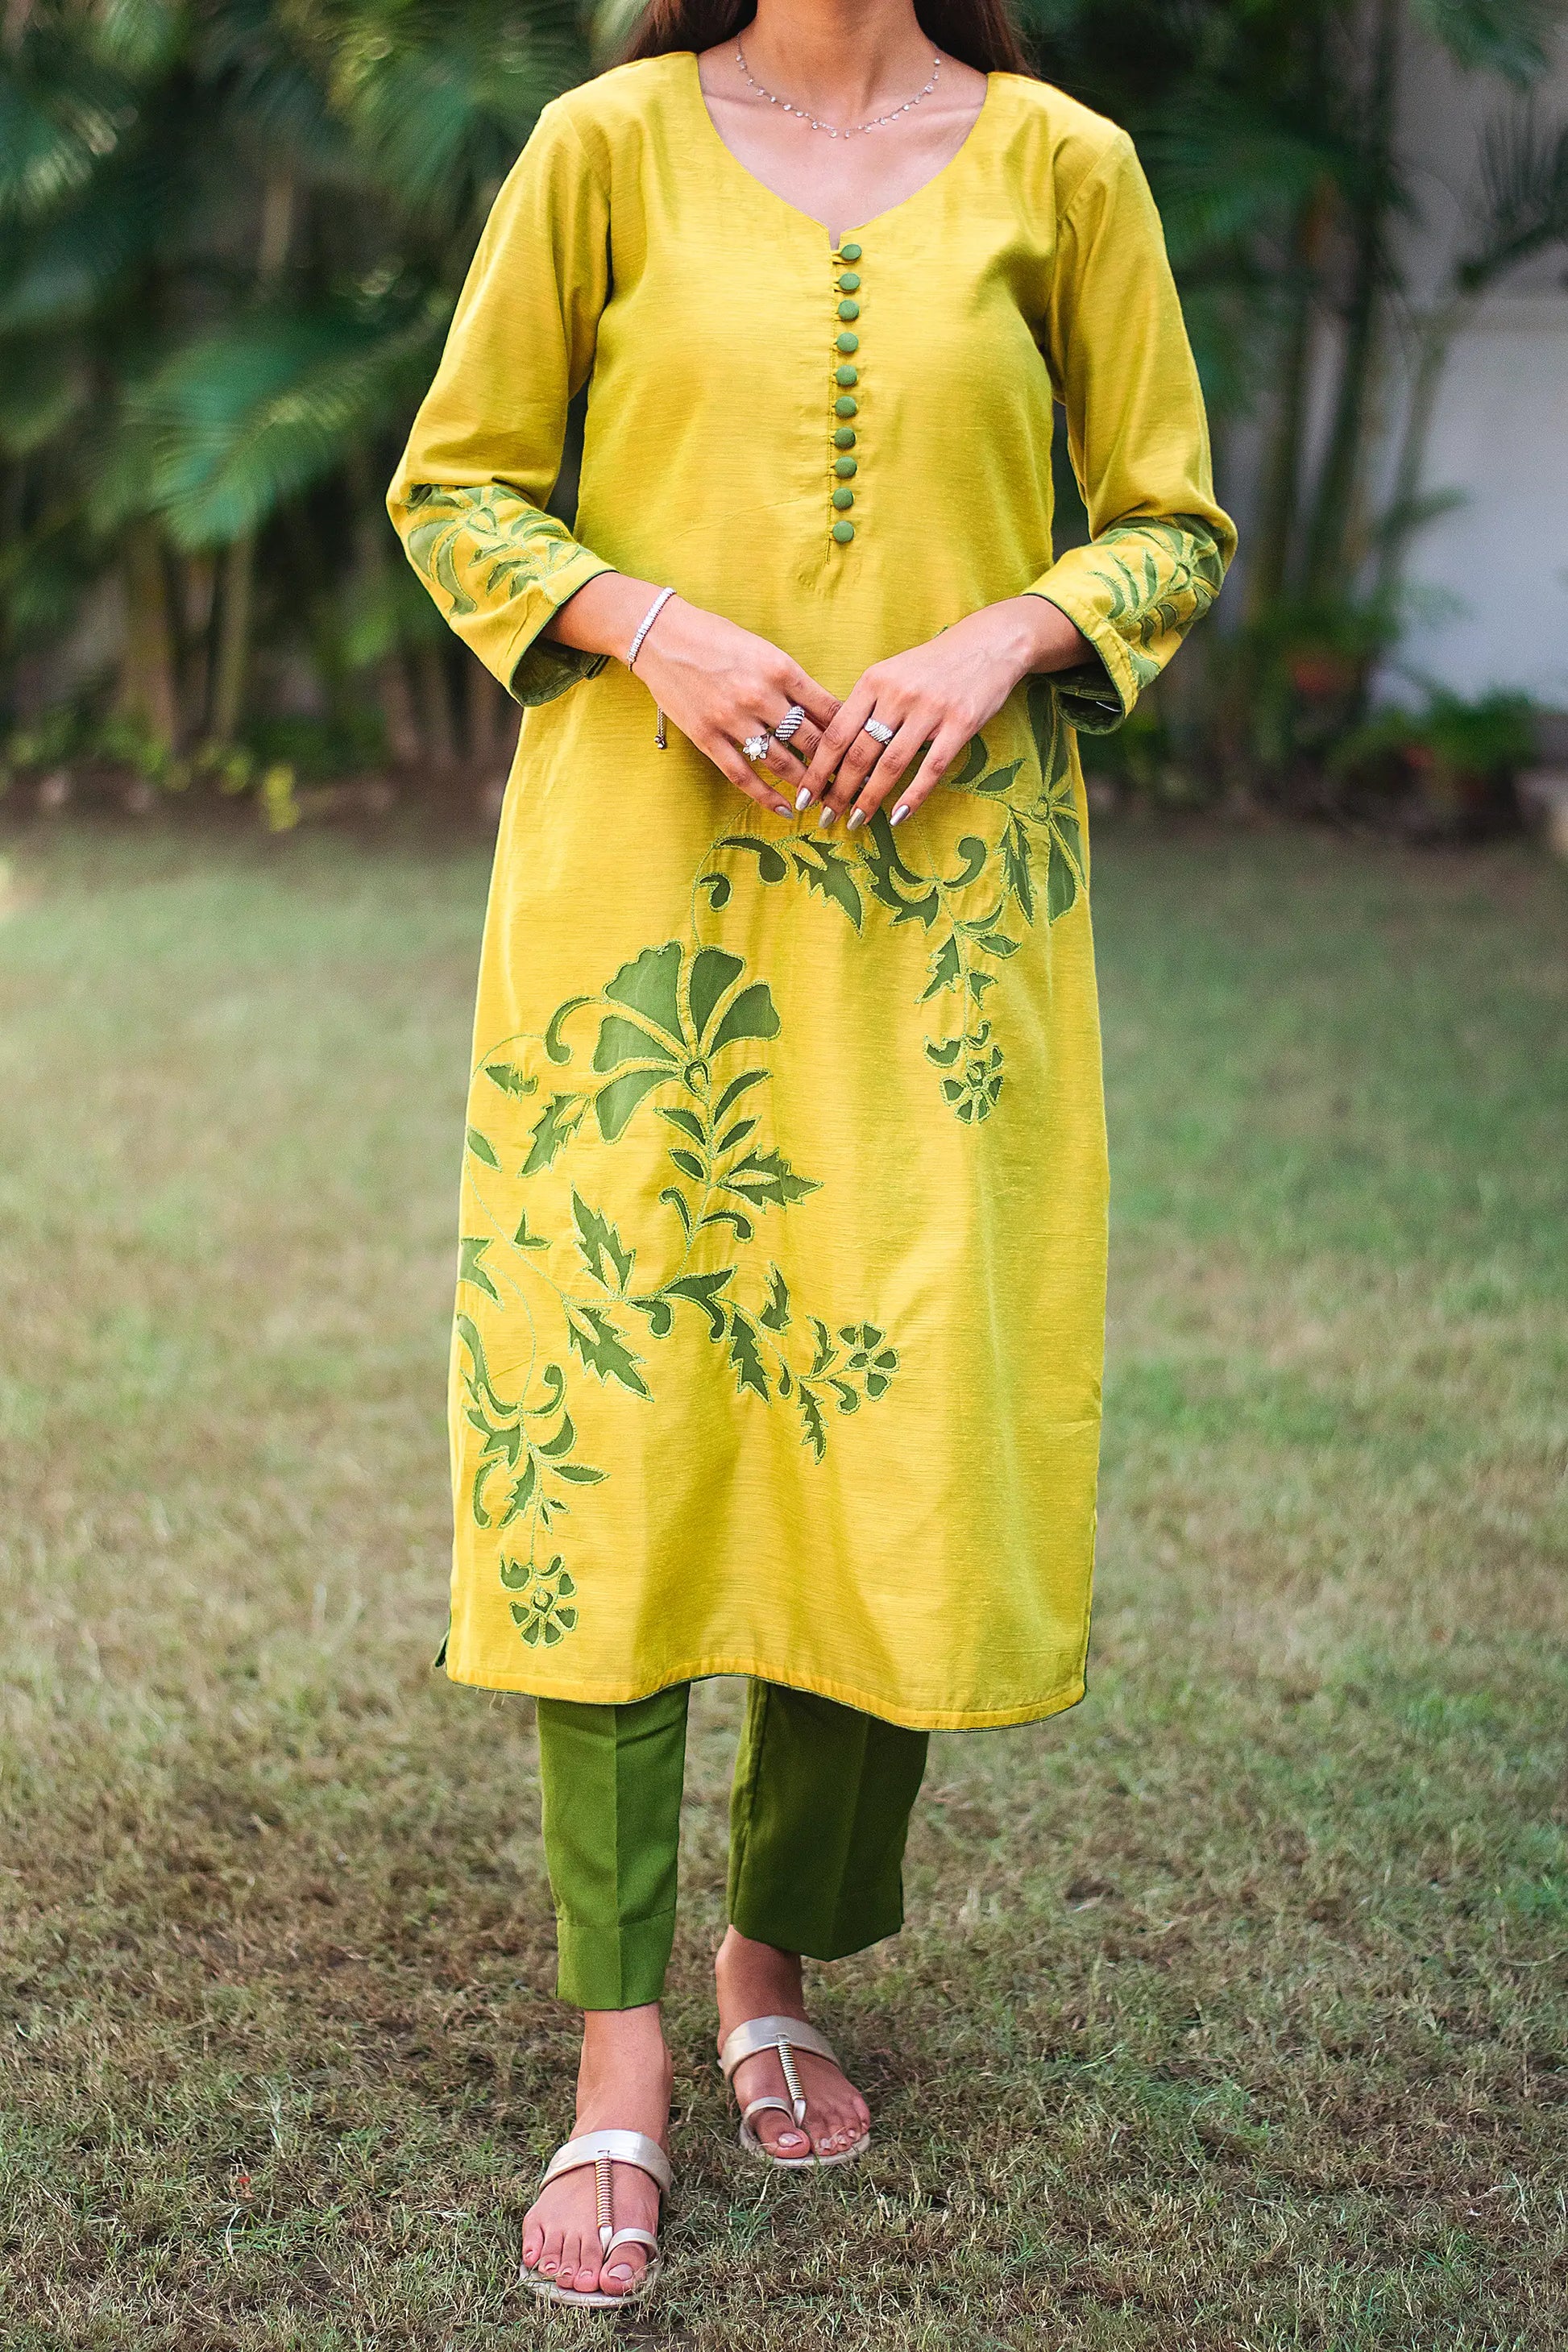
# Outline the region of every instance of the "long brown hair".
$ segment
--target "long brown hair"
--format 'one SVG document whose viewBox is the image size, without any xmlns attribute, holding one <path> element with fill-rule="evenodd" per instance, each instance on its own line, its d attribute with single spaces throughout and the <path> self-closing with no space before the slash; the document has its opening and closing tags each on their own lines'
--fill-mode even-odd
<svg viewBox="0 0 1568 2352">
<path fill-rule="evenodd" d="M 1033 75 L 1035 71 L 1006 0 L 915 0 L 915 13 L 922 33 L 940 49 L 978 70 Z M 621 54 L 626 62 L 684 50 L 700 51 L 734 38 L 755 16 L 755 0 L 651 0 Z"/>
</svg>

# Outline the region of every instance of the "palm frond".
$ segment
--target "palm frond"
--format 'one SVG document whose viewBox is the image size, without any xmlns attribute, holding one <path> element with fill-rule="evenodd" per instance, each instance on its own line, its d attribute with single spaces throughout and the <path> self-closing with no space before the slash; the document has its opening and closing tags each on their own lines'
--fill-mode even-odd
<svg viewBox="0 0 1568 2352">
<path fill-rule="evenodd" d="M 0 218 L 37 219 L 86 187 L 103 159 L 114 153 L 134 115 L 134 93 L 123 79 L 47 29 L 28 33 L 18 54 L 5 58 L 0 68 Z"/>
<path fill-rule="evenodd" d="M 6 349 L 0 374 L 0 453 L 15 462 L 53 443 L 80 413 L 88 396 L 81 357 L 50 341 L 26 345 L 13 344 Z"/>
<path fill-rule="evenodd" d="M 1465 293 L 1477 293 L 1524 260 L 1557 244 L 1568 243 L 1568 123 L 1542 124 L 1529 101 L 1494 118 L 1483 132 L 1470 242 L 1455 269 L 1455 283 Z"/>
<path fill-rule="evenodd" d="M 74 202 L 41 225 L 14 233 L 0 277 L 0 334 L 75 327 L 93 315 L 127 275 L 160 249 L 178 212 L 181 157 L 151 142 L 132 156 L 112 159 Z"/>
<path fill-rule="evenodd" d="M 334 470 L 353 446 L 412 411 L 447 320 L 446 304 L 430 302 L 392 317 L 371 317 L 340 304 L 262 314 L 197 341 L 165 364 L 132 403 L 133 419 L 146 433 L 154 455 L 147 502 L 164 515 L 173 540 L 189 551 L 225 544 L 258 526 L 279 504 Z"/>
<path fill-rule="evenodd" d="M 535 0 L 500 10 L 460 1 L 417 9 L 368 7 L 345 27 L 333 75 L 333 96 L 377 179 L 410 208 L 457 222 L 486 200 L 510 168 L 544 104 L 584 78 L 590 62 L 574 0 Z"/>
<path fill-rule="evenodd" d="M 1493 71 L 1522 87 L 1540 79 L 1550 63 L 1553 41 L 1563 18 L 1558 0 L 1414 0 L 1415 16 L 1461 66 Z"/>
<path fill-rule="evenodd" d="M 1302 125 L 1251 93 L 1198 85 L 1173 93 L 1167 111 L 1140 135 L 1140 149 L 1159 199 L 1173 261 L 1177 266 L 1212 247 L 1277 233 L 1323 179 L 1343 179 L 1349 165 L 1348 151 L 1321 126 Z"/>
<path fill-rule="evenodd" d="M 189 14 L 182 0 L 99 0 L 99 5 L 83 17 L 82 33 L 86 47 L 108 65 L 139 81 L 168 68 L 183 48 L 189 31 Z"/>
</svg>

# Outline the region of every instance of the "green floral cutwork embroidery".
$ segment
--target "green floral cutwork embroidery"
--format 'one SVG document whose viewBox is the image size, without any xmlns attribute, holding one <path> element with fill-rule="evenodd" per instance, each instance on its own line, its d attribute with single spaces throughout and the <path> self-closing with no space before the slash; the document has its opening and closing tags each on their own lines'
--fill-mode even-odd
<svg viewBox="0 0 1568 2352">
<path fill-rule="evenodd" d="M 924 1045 L 927 1057 L 939 1072 L 942 1099 L 963 1124 L 978 1123 L 994 1110 L 1004 1087 L 1004 1055 L 984 1001 L 1022 941 L 1009 923 L 1033 926 L 1042 901 L 1047 925 L 1068 912 L 1087 885 L 1086 850 L 1074 797 L 1069 736 L 1052 687 L 1042 677 L 1027 688 L 1026 706 L 1039 768 L 1021 758 L 995 766 L 983 737 L 973 738 L 963 763 L 941 787 L 991 803 L 1005 815 L 1000 832 L 962 835 L 951 872 L 919 866 L 882 811 L 841 846 L 816 842 L 776 844 L 750 834 L 726 834 L 714 844 L 710 859 L 727 850 L 754 858 L 758 881 L 771 887 L 795 877 L 842 909 L 858 931 L 863 929 L 868 900 L 889 912 L 893 924 L 919 923 L 932 941 L 921 1000 L 950 1015 Z M 729 905 L 733 877 L 711 862 L 696 885 L 712 913 Z"/>
<path fill-rule="evenodd" d="M 597 1485 L 606 1475 L 602 1470 L 568 1459 L 576 1448 L 576 1429 L 564 1407 L 565 1380 L 559 1364 L 547 1363 L 542 1371 L 542 1401 L 534 1404 L 502 1398 L 491 1379 L 481 1336 L 469 1316 L 458 1314 L 457 1331 L 469 1359 L 465 1381 L 467 1420 L 485 1440 L 470 1488 L 470 1508 L 477 1527 L 500 1529 L 525 1517 L 533 1533 L 548 1528 L 569 1507 L 558 1486 Z M 557 1422 L 550 1433 L 530 1433 L 530 1421 Z M 483 1286 L 496 1297 L 488 1276 Z"/>
<path fill-rule="evenodd" d="M 407 559 L 453 626 L 480 613 L 489 614 L 557 574 L 581 554 L 580 547 L 562 520 L 498 482 L 479 486 L 414 485 L 406 499 L 413 515 L 404 538 Z M 507 684 L 514 698 L 526 707 L 546 701 L 604 667 L 604 657 L 535 636 Z"/>
<path fill-rule="evenodd" d="M 1082 570 L 1106 591 L 1105 617 L 1122 646 L 1136 693 L 1156 678 L 1194 624 L 1208 611 L 1223 583 L 1226 565 L 1212 529 L 1201 517 L 1181 516 L 1165 519 L 1142 519 L 1111 525 L 1081 551 Z M 1118 693 L 1117 719 L 1124 715 L 1131 699 Z M 1072 696 L 1074 717 L 1079 716 L 1079 696 Z M 1104 686 L 1099 693 L 1088 698 L 1103 703 Z"/>
<path fill-rule="evenodd" d="M 502 1559 L 500 1571 L 502 1584 L 511 1590 L 521 1588 L 522 1598 L 510 1603 L 510 1613 L 526 1644 L 553 1646 L 575 1628 L 578 1612 L 573 1601 L 577 1589 L 558 1553 L 544 1570 L 535 1569 L 529 1564 Z"/>
<path fill-rule="evenodd" d="M 618 970 L 597 996 L 567 999 L 538 1036 L 508 1038 L 480 1059 L 477 1071 L 516 1101 L 532 1096 L 542 1104 L 519 1156 L 505 1159 L 493 1136 L 469 1127 L 469 1175 L 481 1208 L 488 1177 L 525 1181 L 554 1165 L 583 1133 L 614 1147 L 642 1116 L 664 1121 L 672 1181 L 657 1196 L 672 1221 L 656 1235 L 631 1240 L 574 1185 L 569 1232 L 547 1234 L 529 1212 L 495 1218 L 493 1231 L 463 1234 L 458 1278 L 500 1310 L 542 1293 L 558 1312 L 564 1349 L 601 1383 L 651 1400 L 647 1355 L 633 1343 L 640 1326 L 655 1344 L 695 1316 L 723 1357 L 737 1393 L 791 1407 L 814 1461 L 825 1457 L 830 1414 L 847 1416 L 885 1395 L 900 1362 L 883 1328 L 868 1322 L 838 1326 L 797 1311 L 779 1265 L 753 1274 L 750 1249 L 761 1221 L 819 1191 L 763 1132 L 762 1094 L 771 1074 L 756 1049 L 778 1037 L 782 1025 L 767 983 L 748 980 L 743 959 L 721 948 L 668 941 L 646 950 Z M 564 1488 L 600 1483 L 606 1474 L 573 1459 L 577 1441 L 561 1363 L 549 1360 L 518 1400 L 500 1394 L 475 1321 L 459 1313 L 467 1419 L 484 1440 L 468 1501 L 475 1524 L 484 1529 L 526 1525 L 526 1552 L 502 1560 L 501 1582 L 522 1594 L 511 1610 L 525 1642 L 552 1645 L 579 1622 L 579 1604 L 558 1554 L 540 1571 L 540 1538 L 570 1506 Z M 729 1264 L 703 1267 L 693 1262 L 700 1237 L 722 1234 Z"/>
<path fill-rule="evenodd" d="M 429 584 L 440 591 L 450 618 L 466 618 L 483 609 L 491 610 L 528 583 L 547 579 L 574 559 L 579 548 L 564 524 L 515 493 L 494 483 L 478 488 L 416 485 L 408 499 L 420 516 L 406 532 L 408 560 Z"/>
</svg>

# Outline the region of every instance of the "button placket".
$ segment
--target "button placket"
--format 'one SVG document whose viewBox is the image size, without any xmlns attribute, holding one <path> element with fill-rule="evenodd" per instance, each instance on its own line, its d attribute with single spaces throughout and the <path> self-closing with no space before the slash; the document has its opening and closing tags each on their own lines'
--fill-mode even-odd
<svg viewBox="0 0 1568 2352">
<path fill-rule="evenodd" d="M 856 361 L 860 341 L 853 324 L 859 320 L 861 276 L 855 267 L 862 258 L 862 247 L 853 239 L 840 246 L 831 256 L 838 330 L 834 338 L 833 380 L 837 389 L 833 408 L 830 505 L 833 516 L 829 536 L 844 546 L 854 540 L 856 526 L 847 517 L 855 503 L 855 491 L 848 486 L 859 470 L 856 451 L 859 433 L 852 420 L 858 416 L 859 370 Z"/>
</svg>

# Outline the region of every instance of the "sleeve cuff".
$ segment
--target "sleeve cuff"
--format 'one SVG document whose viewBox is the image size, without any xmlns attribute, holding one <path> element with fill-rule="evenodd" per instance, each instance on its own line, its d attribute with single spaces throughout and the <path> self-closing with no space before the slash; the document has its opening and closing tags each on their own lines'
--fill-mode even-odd
<svg viewBox="0 0 1568 2352">
<path fill-rule="evenodd" d="M 560 644 L 541 635 L 563 604 L 591 579 L 616 568 L 584 547 L 578 547 L 567 562 L 535 583 L 535 593 L 528 599 L 524 616 L 506 649 L 499 672 L 510 698 L 526 709 L 552 700 L 583 680 L 597 675 L 605 666 L 609 656 Z"/>
<path fill-rule="evenodd" d="M 1068 579 L 1058 577 L 1063 567 L 1058 565 L 1024 593 L 1041 596 L 1059 609 L 1089 642 L 1099 659 L 1052 674 L 1051 680 L 1064 720 L 1078 731 L 1097 734 L 1111 733 L 1131 714 L 1139 690 L 1119 634 L 1089 598 L 1075 593 Z"/>
</svg>

